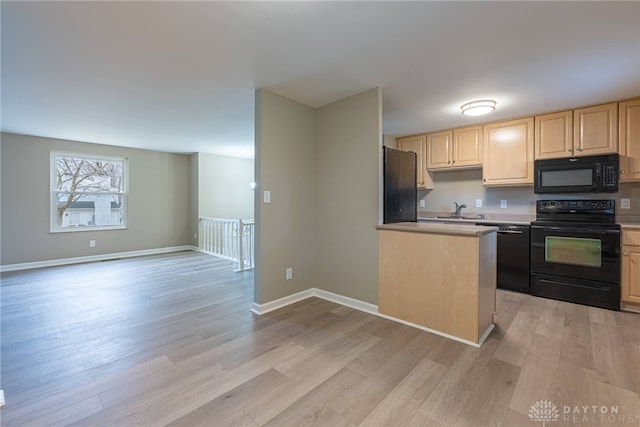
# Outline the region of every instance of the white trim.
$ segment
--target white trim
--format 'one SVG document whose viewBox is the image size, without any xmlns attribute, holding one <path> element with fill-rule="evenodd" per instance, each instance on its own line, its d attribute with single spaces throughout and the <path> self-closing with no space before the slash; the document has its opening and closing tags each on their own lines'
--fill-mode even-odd
<svg viewBox="0 0 640 427">
<path fill-rule="evenodd" d="M 197 248 L 191 245 L 177 246 L 160 248 L 122 252 L 69 258 L 41 261 L 4 265 L 0 265 L 0 272 L 4 272 L 40 268 L 89 262 L 109 260 L 119 258 L 126 258 L 166 253 L 183 251 L 188 250 L 197 251 Z"/>
<path fill-rule="evenodd" d="M 621 310 L 630 312 L 639 313 L 640 313 L 640 305 L 632 303 L 628 303 L 622 302 L 621 305 Z"/>
<path fill-rule="evenodd" d="M 472 344 L 475 345 L 473 346 L 480 347 L 488 337 L 491 332 L 495 327 L 495 323 L 491 323 L 486 330 L 482 336 L 480 337 L 479 342 L 476 346 L 476 344 Z"/>
<path fill-rule="evenodd" d="M 378 311 L 378 306 L 373 304 L 368 303 L 363 301 L 327 291 L 321 289 L 313 288 L 313 296 L 345 306 L 364 312 L 378 316 L 380 315 Z"/>
<path fill-rule="evenodd" d="M 482 335 L 478 343 L 467 340 L 433 329 L 387 315 L 380 313 L 377 305 L 372 304 L 359 300 L 316 288 L 311 288 L 306 290 L 262 304 L 253 303 L 252 307 L 250 311 L 258 315 L 263 315 L 270 312 L 311 297 L 316 297 L 361 311 L 370 314 L 425 331 L 440 336 L 478 348 L 482 345 L 495 326 L 492 322 Z"/>
<path fill-rule="evenodd" d="M 489 328 L 485 332 L 478 343 L 471 341 L 458 337 L 433 329 L 397 318 L 380 313 L 376 314 L 380 317 L 400 323 L 437 335 L 456 341 L 472 346 L 476 347 L 480 347 L 481 345 L 494 327 L 494 324 L 491 324 Z"/>
<path fill-rule="evenodd" d="M 262 304 L 258 304 L 254 302 L 250 311 L 258 315 L 263 315 L 270 312 L 284 307 L 303 300 L 314 296 L 313 293 L 313 289 L 309 289 L 281 298 Z"/>
<path fill-rule="evenodd" d="M 98 226 L 68 227 L 54 229 L 49 231 L 50 234 L 64 233 L 73 232 L 80 232 L 103 231 L 109 231 L 126 230 L 129 228 L 124 225 L 117 225 L 113 226 Z"/>
<path fill-rule="evenodd" d="M 50 222 L 49 233 L 70 232 L 87 231 L 116 230 L 127 229 L 128 223 L 129 170 L 129 161 L 128 157 L 63 151 L 54 150 L 50 150 L 50 205 L 49 210 Z M 71 191 L 64 191 L 56 189 L 56 178 L 57 163 L 56 161 L 58 157 L 76 158 L 90 160 L 102 160 L 110 162 L 121 162 L 123 167 L 122 174 L 123 181 L 121 191 L 115 192 L 90 192 L 86 194 L 96 194 L 119 195 L 121 198 L 122 224 L 98 226 L 87 226 L 88 230 L 83 227 L 63 227 L 58 225 L 57 220 L 57 193 L 68 193 Z"/>
</svg>

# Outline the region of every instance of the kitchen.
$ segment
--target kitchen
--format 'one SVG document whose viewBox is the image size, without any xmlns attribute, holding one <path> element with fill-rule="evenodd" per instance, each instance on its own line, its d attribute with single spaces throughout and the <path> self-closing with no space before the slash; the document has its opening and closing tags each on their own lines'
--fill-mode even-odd
<svg viewBox="0 0 640 427">
<path fill-rule="evenodd" d="M 640 310 L 640 276 L 637 265 L 637 253 L 639 222 L 637 203 L 640 175 L 640 99 L 633 99 L 475 126 L 396 138 L 396 147 L 403 151 L 417 152 L 416 181 L 419 189 L 416 219 L 423 223 L 491 225 L 499 227 L 497 239 L 497 278 L 498 288 L 609 309 L 636 311 Z M 391 211 L 385 222 L 396 222 Z"/>
</svg>

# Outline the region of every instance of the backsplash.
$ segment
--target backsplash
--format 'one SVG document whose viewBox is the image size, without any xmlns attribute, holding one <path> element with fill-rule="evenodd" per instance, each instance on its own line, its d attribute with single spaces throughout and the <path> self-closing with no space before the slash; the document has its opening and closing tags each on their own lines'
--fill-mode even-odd
<svg viewBox="0 0 640 427">
<path fill-rule="evenodd" d="M 450 171 L 433 173 L 435 188 L 431 190 L 418 190 L 418 200 L 424 200 L 425 207 L 418 207 L 419 217 L 421 212 L 453 212 L 455 208 L 454 202 L 463 203 L 468 207 L 462 211 L 467 214 L 481 214 L 530 215 L 535 217 L 535 201 L 558 198 L 565 199 L 616 199 L 616 214 L 627 216 L 640 216 L 640 183 L 622 183 L 617 193 L 554 195 L 535 195 L 532 187 L 485 187 L 482 183 L 482 169 L 471 169 L 470 170 Z M 630 209 L 620 209 L 620 198 L 628 198 L 632 201 Z M 501 200 L 507 200 L 507 209 L 501 208 Z M 475 207 L 478 199 L 482 200 L 482 207 Z"/>
</svg>

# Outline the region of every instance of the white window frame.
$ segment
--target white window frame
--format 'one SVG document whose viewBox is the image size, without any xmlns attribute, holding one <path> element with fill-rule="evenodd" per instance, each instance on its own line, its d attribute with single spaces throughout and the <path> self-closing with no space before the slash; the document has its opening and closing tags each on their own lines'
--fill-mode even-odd
<svg viewBox="0 0 640 427">
<path fill-rule="evenodd" d="M 124 157 L 61 151 L 50 151 L 50 233 L 83 232 L 89 231 L 112 230 L 120 230 L 128 228 L 128 206 L 129 184 L 129 169 L 128 158 Z M 113 192 L 103 193 L 97 192 L 94 194 L 116 194 L 121 196 L 122 204 L 122 224 L 103 226 L 69 227 L 64 227 L 58 226 L 57 215 L 57 191 L 56 160 L 59 157 L 68 157 L 91 160 L 114 161 L 123 162 L 123 188 L 121 192 Z"/>
</svg>

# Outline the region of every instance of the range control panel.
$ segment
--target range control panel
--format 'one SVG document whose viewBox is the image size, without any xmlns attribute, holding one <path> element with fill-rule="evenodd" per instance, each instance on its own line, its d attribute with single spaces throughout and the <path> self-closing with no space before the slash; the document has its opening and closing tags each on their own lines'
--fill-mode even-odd
<svg viewBox="0 0 640 427">
<path fill-rule="evenodd" d="M 615 209 L 615 200 L 537 200 L 537 212 L 578 212 L 583 211 L 591 212 L 596 211 L 601 212 L 603 211 L 613 213 Z"/>
<path fill-rule="evenodd" d="M 536 222 L 546 221 L 559 222 L 611 223 L 615 223 L 615 200 L 538 200 L 536 203 Z"/>
</svg>

